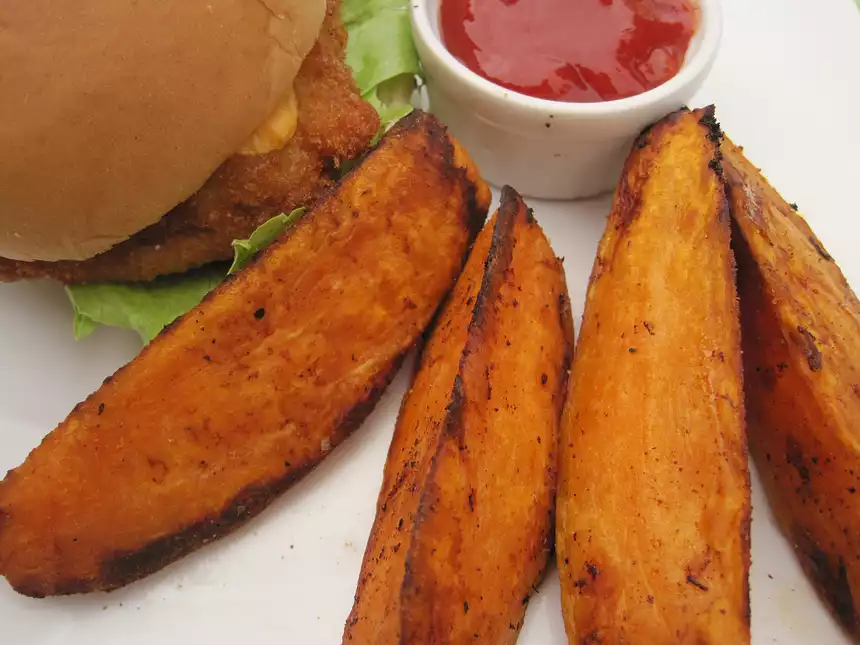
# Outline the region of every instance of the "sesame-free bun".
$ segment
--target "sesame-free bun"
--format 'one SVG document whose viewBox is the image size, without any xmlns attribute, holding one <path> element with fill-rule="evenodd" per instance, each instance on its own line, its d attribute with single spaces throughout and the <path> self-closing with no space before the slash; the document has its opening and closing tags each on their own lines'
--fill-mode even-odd
<svg viewBox="0 0 860 645">
<path fill-rule="evenodd" d="M 84 259 L 104 251 L 160 219 L 167 211 L 193 194 L 225 159 L 238 150 L 290 90 L 301 63 L 316 41 L 325 12 L 325 0 L 5 0 L 0 3 L 0 239 L 0 257 L 22 260 Z"/>
</svg>

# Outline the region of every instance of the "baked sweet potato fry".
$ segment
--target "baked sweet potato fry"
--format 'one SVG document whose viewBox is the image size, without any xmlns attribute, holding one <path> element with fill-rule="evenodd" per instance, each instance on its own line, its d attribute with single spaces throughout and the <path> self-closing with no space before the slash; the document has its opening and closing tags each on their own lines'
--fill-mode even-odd
<svg viewBox="0 0 860 645">
<path fill-rule="evenodd" d="M 640 136 L 628 158 L 593 268 L 562 427 L 556 542 L 566 628 L 570 644 L 738 644 L 750 642 L 748 578 L 750 499 L 744 419 L 739 325 L 727 203 L 719 173 L 719 131 L 712 108 L 674 113 Z"/>
<path fill-rule="evenodd" d="M 793 545 L 804 568 L 837 618 L 860 642 L 860 304 L 833 259 L 801 216 L 779 196 L 737 147 L 727 141 L 723 144 L 726 180 L 735 227 L 734 245 L 737 256 L 750 446 L 778 520 Z"/>
<path fill-rule="evenodd" d="M 113 589 L 157 570 L 198 547 L 225 534 L 263 509 L 273 497 L 316 465 L 362 421 L 392 377 L 401 357 L 419 338 L 461 270 L 466 252 L 485 217 L 490 193 L 467 158 L 434 118 L 417 111 L 399 123 L 370 155 L 261 258 L 207 297 L 203 303 L 168 329 L 69 415 L 0 485 L 0 571 L 18 592 L 38 596 Z"/>
<path fill-rule="evenodd" d="M 465 269 L 425 349 L 412 386 L 403 403 L 388 456 L 374 524 L 366 550 L 354 606 L 345 628 L 344 643 L 398 644 L 515 643 L 531 589 L 542 574 L 551 550 L 558 430 L 572 348 L 572 326 L 562 265 L 522 200 L 512 189 L 504 188 L 500 210 L 478 238 Z"/>
</svg>

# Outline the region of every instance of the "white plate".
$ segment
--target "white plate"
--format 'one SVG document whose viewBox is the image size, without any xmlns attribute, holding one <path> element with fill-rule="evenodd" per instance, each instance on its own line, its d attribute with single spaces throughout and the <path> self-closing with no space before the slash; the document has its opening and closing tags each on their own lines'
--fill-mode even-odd
<svg viewBox="0 0 860 645">
<path fill-rule="evenodd" d="M 351 604 L 399 400 L 406 386 L 405 368 L 364 426 L 319 468 L 244 529 L 149 578 L 114 593 L 36 601 L 19 596 L 0 580 L 0 645 L 75 645 L 229 643 L 338 644 Z M 860 288 L 860 226 L 856 198 L 860 175 L 860 122 L 860 13 L 852 0 L 725 0 L 725 36 L 721 56 L 697 103 L 716 102 L 724 128 L 766 172 L 787 199 L 796 201 L 856 289 Z M 79 344 L 71 338 L 71 314 L 60 288 L 46 283 L 0 285 L 0 472 L 19 464 L 34 445 L 106 376 L 137 352 L 135 337 L 104 329 Z M 848 644 L 804 579 L 789 547 L 776 530 L 758 486 L 754 487 L 752 601 L 754 645 Z M 607 198 L 575 204 L 532 203 L 558 254 L 564 257 L 577 322 L 581 314 L 584 289 L 608 206 Z M 559 607 L 557 574 L 552 570 L 529 609 L 520 641 L 522 645 L 566 644 Z"/>
</svg>

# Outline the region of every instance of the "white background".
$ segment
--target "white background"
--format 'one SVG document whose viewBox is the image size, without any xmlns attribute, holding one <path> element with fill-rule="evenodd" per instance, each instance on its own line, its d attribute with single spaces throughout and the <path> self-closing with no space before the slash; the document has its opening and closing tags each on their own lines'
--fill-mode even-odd
<svg viewBox="0 0 860 645">
<path fill-rule="evenodd" d="M 172 643 L 339 644 L 344 621 L 349 612 L 397 409 L 406 384 L 404 370 L 364 426 L 313 473 L 244 529 L 149 578 L 115 593 L 37 601 L 17 596 L 0 578 L 0 644 L 112 644 Z M 860 201 L 860 13 L 852 0 L 724 0 L 725 36 L 717 64 L 694 105 L 715 102 L 725 130 L 766 173 L 789 201 L 795 200 L 855 288 L 860 288 Z M 136 337 L 116 330 L 102 330 L 79 344 L 71 338 L 71 312 L 59 287 L 46 283 L 0 285 L 0 473 L 19 464 L 42 437 L 109 374 L 138 351 Z M 786 544 L 775 529 L 759 489 L 754 490 L 752 597 L 754 644 L 847 643 L 805 582 Z M 581 317 L 584 289 L 608 209 L 608 198 L 575 204 L 531 202 L 565 264 L 577 323 Z M 553 569 L 531 604 L 520 642 L 525 645 L 566 643 L 559 608 L 557 575 Z"/>
</svg>

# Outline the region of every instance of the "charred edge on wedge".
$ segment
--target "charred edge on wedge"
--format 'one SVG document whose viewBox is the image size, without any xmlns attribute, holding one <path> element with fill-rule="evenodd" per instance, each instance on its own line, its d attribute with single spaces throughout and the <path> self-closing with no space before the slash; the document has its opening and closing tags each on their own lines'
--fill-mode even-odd
<svg viewBox="0 0 860 645">
<path fill-rule="evenodd" d="M 740 531 L 740 537 L 742 548 L 742 555 L 744 563 L 744 570 L 748 574 L 743 577 L 743 594 L 741 600 L 740 615 L 742 615 L 747 626 L 751 626 L 751 597 L 750 582 L 748 573 L 751 567 L 751 521 L 752 507 L 751 500 L 748 492 L 748 501 L 744 510 L 742 520 Z M 748 452 L 748 445 L 745 439 L 744 444 L 744 463 L 747 464 L 749 459 Z M 747 491 L 750 491 L 750 481 L 749 468 L 745 469 L 747 482 Z"/>
<path fill-rule="evenodd" d="M 462 377 L 464 364 L 474 350 L 476 331 L 481 331 L 486 315 L 494 310 L 494 302 L 499 285 L 512 258 L 513 230 L 519 206 L 518 195 L 508 187 L 504 187 L 502 195 L 502 200 L 492 234 L 491 244 L 484 262 L 481 283 L 473 307 L 465 344 L 459 359 L 458 370 L 453 382 L 450 399 L 447 405 L 436 451 L 431 458 L 427 480 L 432 481 L 437 470 L 437 457 L 446 439 L 453 438 L 462 446 L 464 428 L 462 421 L 467 398 Z M 413 535 L 418 533 L 424 518 L 429 515 L 435 502 L 436 492 L 428 487 L 422 492 L 413 526 Z M 401 585 L 401 594 L 415 586 L 411 563 L 412 546 L 405 557 L 404 575 Z"/>
<path fill-rule="evenodd" d="M 731 190 L 722 172 L 722 144 L 715 144 L 716 152 L 719 157 L 720 171 L 714 171 L 718 179 L 717 199 L 719 200 L 717 215 L 718 225 L 724 228 L 729 250 L 726 283 L 730 289 L 736 312 L 734 325 L 739 347 L 743 344 L 741 319 L 742 315 L 738 282 L 738 259 L 737 244 L 746 246 L 746 241 L 742 236 L 736 222 L 731 216 L 732 211 Z M 744 570 L 748 572 L 751 565 L 751 517 L 752 509 L 750 495 L 750 476 L 748 468 L 744 468 L 747 496 L 739 531 L 740 542 L 743 546 Z M 741 601 L 740 614 L 744 619 L 746 625 L 751 625 L 751 601 L 749 576 L 744 576 L 744 586 Z M 745 432 L 742 440 L 743 464 L 747 464 L 749 457 L 749 445 Z M 741 408 L 742 419 L 746 424 L 746 404 L 742 395 L 738 404 Z M 745 376 L 741 367 L 739 377 L 741 394 L 745 391 Z M 743 366 L 742 349 L 739 348 L 734 365 Z M 756 272 L 759 267 L 752 267 Z"/>
<path fill-rule="evenodd" d="M 559 318 L 565 341 L 565 351 L 561 368 L 558 391 L 559 399 L 559 406 L 558 411 L 560 416 L 568 396 L 569 380 L 575 352 L 575 334 L 573 314 L 563 266 L 559 259 L 558 269 L 559 273 L 559 283 L 560 293 L 558 298 L 559 302 Z"/>
<path fill-rule="evenodd" d="M 724 173 L 723 170 L 723 156 L 721 146 L 716 143 L 714 154 L 708 165 L 710 169 L 714 172 L 718 179 L 722 181 Z M 723 184 L 722 189 L 723 193 L 725 193 L 725 187 Z"/>
<path fill-rule="evenodd" d="M 428 136 L 428 149 L 435 150 L 439 153 L 442 159 L 444 171 L 447 177 L 452 177 L 458 180 L 460 179 L 459 175 L 456 171 L 454 146 L 448 135 L 446 127 L 436 119 L 426 115 L 426 119 Z"/>
<path fill-rule="evenodd" d="M 737 284 L 737 262 L 736 255 L 731 249 L 732 244 L 735 233 L 733 229 L 731 194 L 728 184 L 725 180 L 722 163 L 723 159 L 720 144 L 714 144 L 715 154 L 709 166 L 716 176 L 716 196 L 717 204 L 716 217 L 717 225 L 724 231 L 729 249 L 728 257 L 729 263 L 727 279 L 727 284 L 731 290 L 738 316 L 736 316 L 736 334 L 740 340 L 740 326 L 739 317 L 740 305 Z M 740 356 L 737 361 L 740 363 Z"/>
<path fill-rule="evenodd" d="M 109 590 L 155 572 L 198 547 L 225 536 L 247 520 L 259 514 L 277 494 L 302 477 L 314 467 L 316 461 L 310 461 L 292 467 L 285 477 L 266 486 L 249 486 L 239 492 L 236 496 L 218 515 L 207 517 L 178 532 L 153 541 L 138 550 L 114 553 L 103 562 L 100 569 L 101 589 Z"/>
<path fill-rule="evenodd" d="M 751 527 L 752 515 L 751 482 L 750 470 L 747 466 L 750 460 L 749 443 L 746 432 L 747 422 L 747 406 L 744 394 L 746 385 L 743 364 L 743 336 L 741 320 L 741 307 L 740 298 L 737 282 L 737 261 L 731 237 L 734 233 L 732 222 L 727 222 L 729 241 L 729 254 L 731 277 L 730 287 L 733 295 L 736 311 L 735 320 L 738 342 L 738 347 L 736 363 L 739 367 L 739 386 L 741 395 L 739 403 L 744 431 L 742 439 L 742 462 L 744 466 L 743 470 L 746 483 L 746 501 L 739 530 L 740 541 L 745 572 L 749 572 L 751 565 Z M 743 594 L 741 600 L 741 613 L 747 626 L 751 625 L 751 591 L 749 574 L 743 577 Z"/>
<path fill-rule="evenodd" d="M 716 144 L 714 157 L 709 163 L 709 168 L 714 172 L 717 182 L 717 198 L 719 202 L 717 209 L 717 218 L 720 225 L 725 227 L 730 241 L 732 236 L 730 188 L 725 180 L 722 151 L 720 146 Z M 733 253 L 730 253 L 730 258 L 732 285 L 736 284 L 736 260 Z"/>
<path fill-rule="evenodd" d="M 841 555 L 831 555 L 819 547 L 807 530 L 801 527 L 795 527 L 793 534 L 794 542 L 802 563 L 809 576 L 814 580 L 824 600 L 834 614 L 848 631 L 855 635 L 860 633 L 860 615 L 857 614 L 845 562 Z"/>
<path fill-rule="evenodd" d="M 730 249 L 729 256 L 729 275 L 728 279 L 736 309 L 735 323 L 739 346 L 743 347 L 743 336 L 741 319 L 751 314 L 745 308 L 741 307 L 738 278 L 738 263 L 747 261 L 749 251 L 745 240 L 741 234 L 737 223 L 731 216 L 732 203 L 726 194 L 728 187 L 724 185 L 721 190 L 722 202 L 729 220 L 724 223 L 728 232 Z M 747 498 L 739 530 L 739 534 L 745 571 L 749 571 L 751 564 L 751 522 L 752 506 L 750 496 L 750 474 L 748 468 L 744 468 L 746 483 Z M 741 600 L 740 615 L 744 617 L 746 626 L 751 624 L 751 594 L 749 576 L 745 576 L 743 582 L 743 594 Z M 746 376 L 743 369 L 742 348 L 737 353 L 736 364 L 740 366 L 740 393 L 746 392 Z M 742 461 L 745 465 L 749 459 L 749 445 L 745 432 L 742 441 Z M 756 277 L 755 288 L 760 289 L 762 285 L 758 267 L 754 265 L 749 268 Z M 746 401 L 742 395 L 739 404 L 744 424 L 747 424 Z M 752 284 L 745 287 L 750 288 Z"/>
<path fill-rule="evenodd" d="M 430 462 L 425 482 L 429 482 L 434 480 L 438 465 L 437 457 L 446 437 L 454 437 L 461 438 L 462 418 L 465 411 L 466 395 L 460 372 L 455 375 L 452 387 L 451 396 L 446 408 L 436 452 L 430 458 Z M 400 596 L 403 597 L 409 589 L 420 589 L 420 585 L 415 584 L 412 558 L 414 545 L 417 541 L 416 535 L 419 531 L 424 519 L 432 512 L 438 498 L 437 488 L 428 486 L 422 490 L 412 526 L 412 541 L 404 559 L 404 573 L 400 587 Z M 399 620 L 400 628 L 400 645 L 409 645 L 402 632 L 403 618 L 403 604 L 401 603 Z"/>
<path fill-rule="evenodd" d="M 504 274 L 512 259 L 513 249 L 513 232 L 521 203 L 519 196 L 510 187 L 505 186 L 502 191 L 501 202 L 492 235 L 491 243 L 484 263 L 482 280 L 474 304 L 467 334 L 466 346 L 460 361 L 460 373 L 467 357 L 474 349 L 476 342 L 473 338 L 482 328 L 488 315 L 494 311 L 493 301 L 498 297 L 499 286 L 504 279 Z"/>
<path fill-rule="evenodd" d="M 808 237 L 809 241 L 818 254 L 826 261 L 830 262 L 834 262 L 834 258 L 827 252 L 820 240 L 813 234 Z"/>
<path fill-rule="evenodd" d="M 699 123 L 707 128 L 708 132 L 708 137 L 711 142 L 718 146 L 720 145 L 724 138 L 724 134 L 716 117 L 716 109 L 714 105 L 709 105 L 695 112 L 701 115 L 699 119 Z"/>
<path fill-rule="evenodd" d="M 464 196 L 460 219 L 466 223 L 469 233 L 469 239 L 466 252 L 462 254 L 460 274 L 467 262 L 476 238 L 483 227 L 486 219 L 486 211 L 478 202 L 478 185 L 469 178 L 467 169 L 455 165 L 455 155 L 454 144 L 449 135 L 446 127 L 433 116 L 415 109 L 410 114 L 395 125 L 392 131 L 403 124 L 408 125 L 415 122 L 420 118 L 427 121 L 430 134 L 427 149 L 435 149 L 439 151 L 444 162 L 444 171 L 448 177 L 453 174 Z M 423 332 L 419 341 L 419 350 L 423 348 L 436 328 L 447 307 L 454 290 L 453 285 L 441 300 L 428 325 Z M 419 360 L 415 362 L 414 373 L 420 371 L 424 357 L 422 350 Z"/>
<path fill-rule="evenodd" d="M 714 146 L 714 155 L 708 165 L 712 169 L 719 179 L 723 179 L 723 157 L 721 144 L 724 138 L 724 134 L 716 117 L 715 105 L 710 105 L 695 112 L 700 115 L 699 124 L 705 127 L 707 131 L 707 138 Z"/>
<path fill-rule="evenodd" d="M 453 177 L 463 193 L 463 208 L 460 214 L 462 221 L 466 222 L 470 235 L 470 247 L 483 227 L 487 212 L 478 205 L 478 188 L 475 182 L 468 177 L 468 169 L 457 165 L 455 151 L 455 145 L 446 126 L 433 116 L 414 109 L 406 118 L 412 117 L 417 111 L 416 120 L 420 114 L 426 124 L 428 133 L 428 148 L 438 150 L 443 162 L 442 170 L 447 179 Z M 468 254 L 464 254 L 464 265 Z"/>
<path fill-rule="evenodd" d="M 233 499 L 217 516 L 209 516 L 172 534 L 148 543 L 133 551 L 112 553 L 102 561 L 99 580 L 66 580 L 59 582 L 53 592 L 56 596 L 99 590 L 109 591 L 123 586 L 157 571 L 204 545 L 230 533 L 259 513 L 275 498 L 319 464 L 329 452 L 300 464 L 293 464 L 282 477 L 263 485 L 250 486 L 240 491 Z M 352 408 L 332 434 L 332 447 L 337 446 L 356 429 L 371 411 L 403 362 L 404 352 L 377 375 L 365 399 Z M 44 590 L 23 588 L 17 590 L 25 595 L 38 596 Z"/>
</svg>

